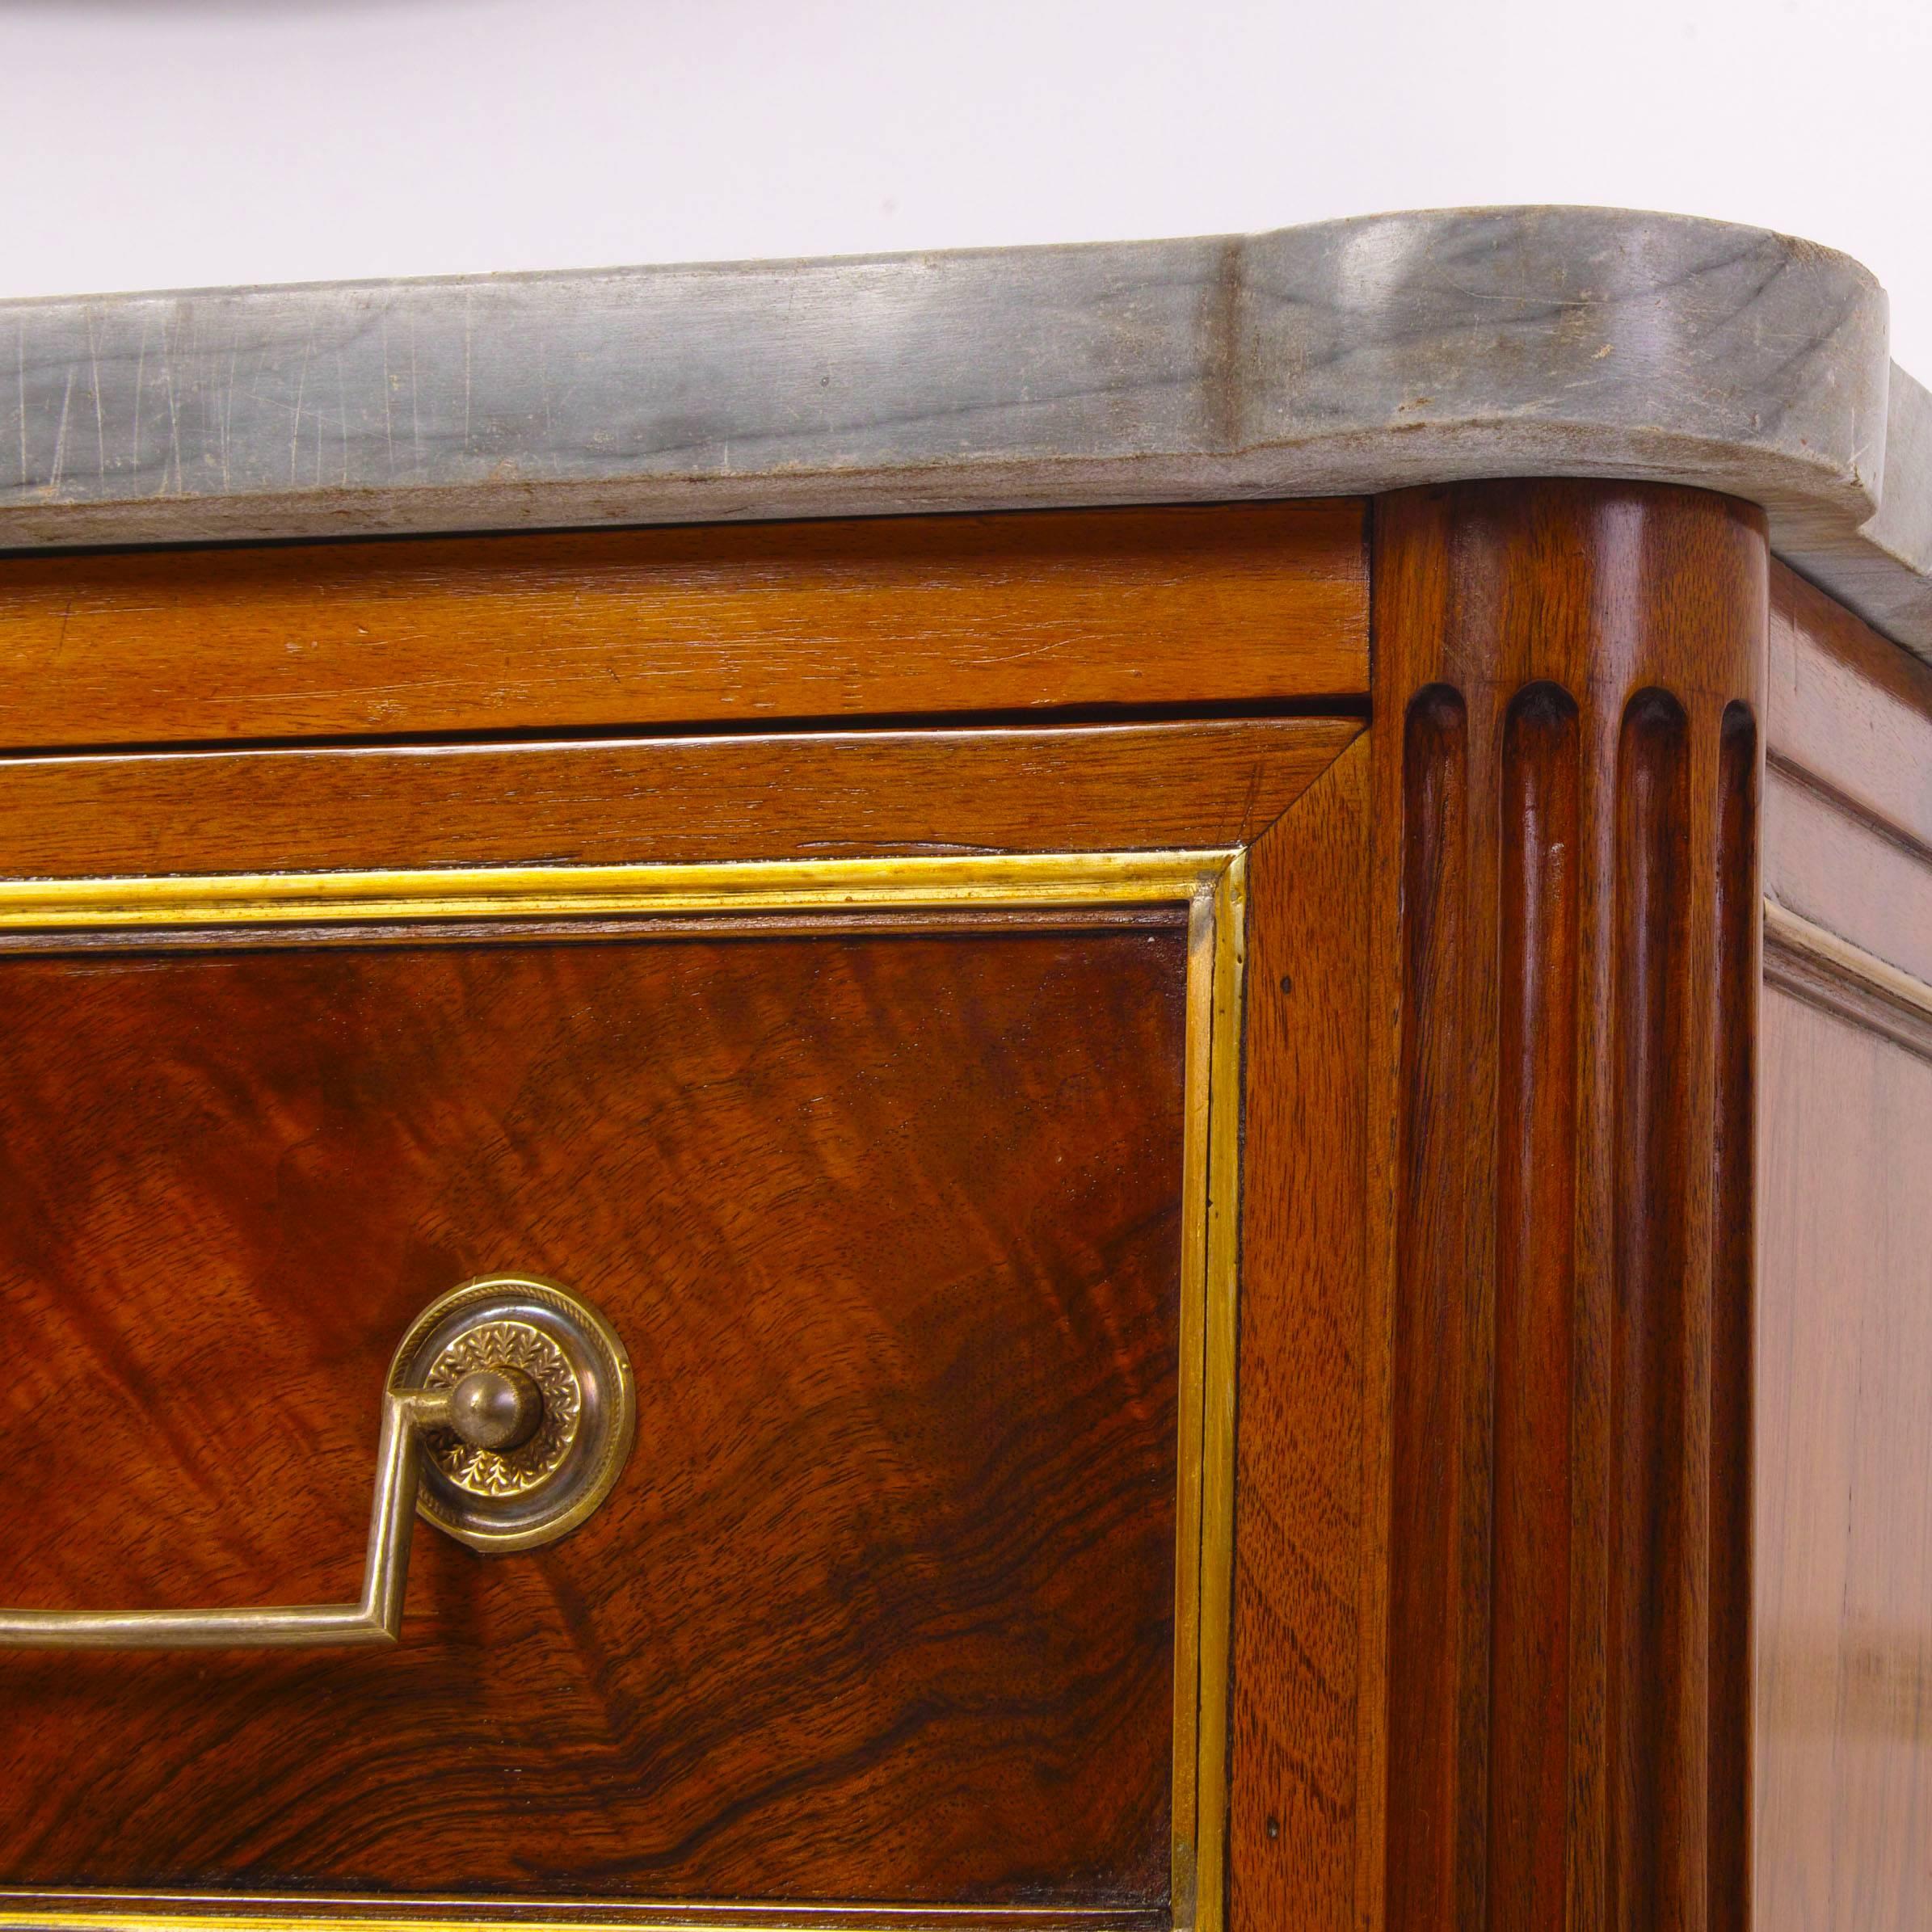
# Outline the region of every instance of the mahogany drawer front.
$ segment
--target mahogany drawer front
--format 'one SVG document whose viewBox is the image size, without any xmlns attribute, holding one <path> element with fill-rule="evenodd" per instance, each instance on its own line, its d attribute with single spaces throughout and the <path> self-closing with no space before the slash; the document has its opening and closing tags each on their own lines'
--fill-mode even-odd
<svg viewBox="0 0 1932 1932">
<path fill-rule="evenodd" d="M 1 1287 L 23 1360 L 0 1404 L 31 1516 L 11 1543 L 2 1601 L 13 1610 L 161 1610 L 338 1600 L 353 1594 L 377 1400 L 397 1340 L 427 1302 L 473 1276 L 508 1272 L 562 1281 L 600 1308 L 629 1350 L 639 1399 L 637 1448 L 607 1504 L 554 1546 L 482 1555 L 419 1526 L 398 1647 L 375 1652 L 0 1652 L 0 1911 L 116 1916 L 330 1899 L 344 1910 L 909 1909 L 1159 1926 L 1219 1923 L 1226 1841 L 1242 967 L 1248 851 L 1351 744 L 1353 721 L 1317 719 L 720 741 L 467 751 L 149 755 L 10 761 L 0 915 Z M 749 798 L 776 759 L 799 810 L 768 819 L 703 806 L 722 769 Z M 256 786 L 261 814 L 195 809 L 208 787 Z M 274 838 L 319 871 L 245 870 Z M 435 861 L 406 870 L 385 798 Z M 325 809 L 362 785 L 364 814 Z"/>
<path fill-rule="evenodd" d="M 1368 575 L 1365 505 L 1344 500 L 626 530 L 0 559 L 0 746 L 23 747 L 695 725 L 780 726 L 787 721 L 1095 708 L 1255 705 L 1360 695 L 1368 686 Z"/>
<path fill-rule="evenodd" d="M 4 1864 L 11 1884 L 945 1901 L 1158 1904 L 1168 1884 L 1186 935 L 1173 924 L 1089 932 L 588 939 L 17 958 L 9 961 L 0 1134 L 10 1150 L 1 1250 L 20 1370 L 5 1397 L 15 1479 L 36 1505 L 9 1538 L 10 1602 L 170 1608 L 348 1595 L 367 1498 L 373 1395 L 410 1316 L 448 1284 L 503 1269 L 559 1277 L 600 1306 L 629 1348 L 642 1399 L 639 1445 L 611 1505 L 552 1548 L 486 1558 L 422 1530 L 402 1646 L 393 1653 L 6 1657 Z"/>
</svg>

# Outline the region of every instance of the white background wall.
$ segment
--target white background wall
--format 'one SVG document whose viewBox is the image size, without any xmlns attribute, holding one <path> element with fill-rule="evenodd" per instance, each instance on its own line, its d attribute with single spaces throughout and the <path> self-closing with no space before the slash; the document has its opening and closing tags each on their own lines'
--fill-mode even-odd
<svg viewBox="0 0 1932 1932">
<path fill-rule="evenodd" d="M 1895 353 L 1932 379 L 1932 0 L 0 0 L 0 296 L 1221 232 L 1400 207 L 1537 200 L 1654 207 L 1768 225 L 1842 247 L 1871 266 L 1893 293 Z"/>
</svg>

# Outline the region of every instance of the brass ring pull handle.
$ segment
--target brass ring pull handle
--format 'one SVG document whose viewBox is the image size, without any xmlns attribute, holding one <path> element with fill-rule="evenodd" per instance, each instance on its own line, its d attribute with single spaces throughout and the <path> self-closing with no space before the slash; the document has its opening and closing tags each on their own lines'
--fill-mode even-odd
<svg viewBox="0 0 1932 1932">
<path fill-rule="evenodd" d="M 0 1648 L 144 1649 L 292 1648 L 386 1645 L 398 1640 L 403 1613 L 413 1514 L 485 1551 L 532 1548 L 569 1533 L 602 1504 L 621 1474 L 635 1436 L 635 1398 L 629 1361 L 615 1333 L 596 1310 L 559 1284 L 534 1277 L 491 1276 L 463 1284 L 423 1311 L 398 1349 L 384 1398 L 363 1587 L 355 1603 L 178 1611 L 0 1610 Z"/>
</svg>

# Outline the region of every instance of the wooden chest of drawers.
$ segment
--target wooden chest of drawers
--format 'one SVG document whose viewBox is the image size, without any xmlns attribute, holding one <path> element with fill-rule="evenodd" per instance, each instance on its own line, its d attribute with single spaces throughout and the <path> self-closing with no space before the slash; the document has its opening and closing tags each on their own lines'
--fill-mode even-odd
<svg viewBox="0 0 1932 1932">
<path fill-rule="evenodd" d="M 0 1283 L 11 1492 L 0 1589 L 0 1926 L 544 1926 L 1046 1932 L 1910 1926 L 1925 1900 L 1932 1342 L 1932 672 L 1772 557 L 1776 527 L 1745 491 L 1596 474 L 1163 506 L 19 554 L 0 558 Z"/>
</svg>

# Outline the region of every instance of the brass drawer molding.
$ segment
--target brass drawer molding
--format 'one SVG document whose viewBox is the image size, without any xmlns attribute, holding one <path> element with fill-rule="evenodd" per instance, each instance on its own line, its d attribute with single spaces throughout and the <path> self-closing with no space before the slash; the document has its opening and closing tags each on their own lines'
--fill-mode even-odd
<svg viewBox="0 0 1932 1932">
<path fill-rule="evenodd" d="M 78 940 L 200 950 L 271 932 L 304 945 L 369 932 L 425 943 L 486 921 L 491 936 L 597 937 L 605 920 L 698 921 L 711 932 L 818 932 L 851 920 L 903 928 L 1134 915 L 1137 908 L 1182 913 L 1187 935 L 1172 1719 L 1172 1914 L 1176 1932 L 1225 1932 L 1235 1458 L 1235 1387 L 1240 1215 L 1241 1066 L 1248 908 L 1248 854 L 1240 846 L 1185 848 L 871 856 L 823 859 L 0 880 L 0 943 L 11 953 L 62 952 Z M 567 1470 L 586 1471 L 573 1494 L 579 1521 L 600 1499 L 593 1465 L 616 1480 L 630 1441 L 629 1367 L 611 1370 L 623 1391 L 612 1460 L 566 1448 L 557 1475 L 519 1493 L 516 1473 L 549 1454 L 542 1433 L 483 1445 L 450 1427 L 440 1378 L 457 1384 L 474 1364 L 542 1385 L 548 1361 L 516 1333 L 524 1324 L 559 1339 L 537 1315 L 547 1282 L 471 1282 L 424 1312 L 398 1352 L 391 1380 L 431 1403 L 431 1421 L 397 1427 L 419 1510 L 445 1530 L 486 1550 L 519 1547 L 517 1523 L 532 1496 L 562 1496 Z M 275 1929 L 301 1921 L 351 1932 L 366 1921 L 335 1900 L 125 1899 L 91 1892 L 71 1894 L 72 1909 L 15 1911 L 0 1888 L 0 1929 L 59 1925 L 74 1932 L 205 1932 L 239 1922 Z M 368 1608 L 232 1614 L 229 1623 L 328 1617 L 352 1628 L 322 1641 L 382 1642 L 393 1634 L 402 1599 L 401 1557 L 372 1543 Z M 425 1901 L 420 1925 L 507 1926 L 486 1913 L 508 1900 Z M 827 1903 L 772 1915 L 849 1932 L 868 1923 L 869 1908 Z M 693 1909 L 688 1901 L 655 1915 L 617 1900 L 598 1902 L 639 1926 L 674 1926 Z M 933 1918 L 1027 1917 L 1029 1907 L 936 1907 Z M 457 1296 L 509 1286 L 513 1300 L 453 1309 Z M 406 1501 L 385 1509 L 378 1492 L 377 1534 L 407 1519 Z M 208 1636 L 192 1642 L 305 1643 L 306 1636 Z M 764 1908 L 745 1908 L 737 1932 L 764 1921 Z M 608 1332 L 585 1309 L 591 1333 Z"/>
<path fill-rule="evenodd" d="M 175 1611 L 0 1610 L 0 1648 L 158 1649 L 370 1647 L 398 1640 L 406 1595 L 412 1513 L 484 1552 L 526 1550 L 557 1539 L 583 1522 L 607 1496 L 621 1472 L 635 1437 L 634 1385 L 623 1345 L 598 1311 L 559 1284 L 534 1277 L 489 1276 L 464 1283 L 424 1309 L 398 1348 L 384 1394 L 363 1589 L 356 1603 Z"/>
</svg>

